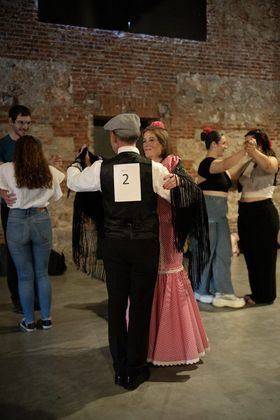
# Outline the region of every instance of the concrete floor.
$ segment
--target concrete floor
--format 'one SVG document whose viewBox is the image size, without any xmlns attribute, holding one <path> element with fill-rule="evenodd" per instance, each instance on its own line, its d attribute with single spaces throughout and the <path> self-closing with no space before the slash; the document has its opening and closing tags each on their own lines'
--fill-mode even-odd
<svg viewBox="0 0 280 420">
<path fill-rule="evenodd" d="M 143 419 L 147 420 L 192 419 L 196 420 L 243 419 L 280 419 L 280 298 L 273 305 L 235 310 L 214 308 L 210 305 L 200 305 L 201 313 L 210 342 L 211 349 L 200 364 L 188 366 L 153 368 L 150 380 L 133 392 L 129 392 L 113 384 L 113 375 L 107 339 L 106 304 L 106 291 L 104 283 L 93 279 L 79 272 L 68 262 L 69 267 L 64 276 L 52 277 L 53 289 L 53 312 L 54 328 L 49 331 L 37 331 L 31 334 L 19 332 L 17 326 L 20 316 L 12 312 L 5 278 L 0 278 L 0 331 L 1 335 L 0 354 L 0 420 L 16 419 L 52 420 L 57 419 L 80 420 L 119 419 L 126 420 Z M 248 293 L 247 276 L 243 256 L 233 258 L 232 275 L 237 295 Z"/>
</svg>

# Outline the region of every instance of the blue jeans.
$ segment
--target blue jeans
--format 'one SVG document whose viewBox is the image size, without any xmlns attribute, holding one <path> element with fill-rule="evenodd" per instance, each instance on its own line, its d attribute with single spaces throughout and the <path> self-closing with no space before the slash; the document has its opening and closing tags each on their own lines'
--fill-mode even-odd
<svg viewBox="0 0 280 420">
<path fill-rule="evenodd" d="M 28 209 L 10 209 L 7 227 L 7 240 L 8 246 L 16 267 L 18 276 L 20 300 L 27 323 L 34 322 L 34 279 L 38 294 L 40 306 L 41 318 L 46 319 L 50 318 L 51 298 L 51 284 L 48 275 L 48 265 L 52 241 L 52 236 L 51 221 L 47 209 L 41 210 L 34 208 Z"/>
<path fill-rule="evenodd" d="M 211 293 L 215 294 L 216 293 L 233 294 L 234 292 L 231 280 L 231 258 L 232 252 L 230 232 L 227 216 L 228 205 L 226 197 L 205 196 L 205 200 L 208 214 L 210 249 L 210 258 L 203 272 L 200 285 L 197 291 L 199 294 L 203 295 Z"/>
</svg>

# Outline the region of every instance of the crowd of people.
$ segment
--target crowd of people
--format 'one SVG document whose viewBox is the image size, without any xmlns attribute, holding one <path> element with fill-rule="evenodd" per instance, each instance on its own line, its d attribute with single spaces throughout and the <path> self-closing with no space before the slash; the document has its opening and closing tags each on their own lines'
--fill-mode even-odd
<svg viewBox="0 0 280 420">
<path fill-rule="evenodd" d="M 102 229 L 100 244 L 106 275 L 106 285 L 108 293 L 108 324 L 109 344 L 115 375 L 115 384 L 132 391 L 150 377 L 149 364 L 164 366 L 197 363 L 208 347 L 208 339 L 201 319 L 197 301 L 219 307 L 241 308 L 247 305 L 272 304 L 276 297 L 276 263 L 278 242 L 279 216 L 272 199 L 278 168 L 278 161 L 266 133 L 258 129 L 251 130 L 245 136 L 244 144 L 236 153 L 224 158 L 227 141 L 224 135 L 211 128 L 204 128 L 200 136 L 206 147 L 206 157 L 199 163 L 197 184 L 186 172 L 179 156 L 171 152 L 167 129 L 162 121 L 155 121 L 141 131 L 140 117 L 132 112 L 114 116 L 103 127 L 109 132 L 111 146 L 116 155 L 110 159 L 89 155 L 87 145 L 83 145 L 75 159 L 67 168 L 67 187 L 77 193 L 98 192 Z M 58 200 L 62 197 L 61 184 L 65 176 L 59 156 L 47 163 L 41 141 L 27 133 L 32 119 L 29 109 L 19 104 L 9 110 L 10 132 L 0 142 L 0 173 L 1 217 L 8 250 L 7 279 L 14 310 L 24 314 L 19 327 L 26 332 L 33 332 L 37 328 L 48 329 L 52 327 L 51 308 L 51 285 L 48 275 L 48 263 L 52 242 L 52 230 L 48 207 L 50 200 Z M 229 224 L 227 219 L 228 193 L 236 184 L 241 192 L 238 217 L 238 232 L 248 271 L 251 292 L 242 297 L 236 297 L 231 278 L 231 257 L 232 253 Z M 184 268 L 183 256 L 187 246 L 190 257 L 190 272 Z M 144 157 L 135 144 L 142 134 Z M 95 205 L 90 194 L 82 201 L 89 207 Z M 34 309 L 40 309 L 40 319 L 36 321 Z"/>
</svg>

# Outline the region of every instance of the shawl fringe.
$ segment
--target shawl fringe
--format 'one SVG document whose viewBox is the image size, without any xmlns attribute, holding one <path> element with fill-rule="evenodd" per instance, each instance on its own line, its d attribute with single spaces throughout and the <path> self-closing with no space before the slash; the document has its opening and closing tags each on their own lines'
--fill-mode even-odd
<svg viewBox="0 0 280 420">
<path fill-rule="evenodd" d="M 103 233 L 102 229 L 103 221 L 103 216 L 102 197 L 100 192 L 78 192 L 75 196 L 74 202 L 72 228 L 72 255 L 75 265 L 84 272 L 94 277 L 105 280 L 105 273 L 102 260 L 101 247 L 100 243 Z"/>
<path fill-rule="evenodd" d="M 209 259 L 210 251 L 208 220 L 207 211 L 204 196 L 202 191 L 192 179 L 189 175 L 187 175 L 183 168 L 177 167 L 174 172 L 180 178 L 180 184 L 171 190 L 171 198 L 172 220 L 175 237 L 175 246 L 178 252 L 185 252 L 186 241 L 188 245 L 187 256 L 189 260 L 189 274 L 194 290 L 199 285 L 202 272 Z"/>
</svg>

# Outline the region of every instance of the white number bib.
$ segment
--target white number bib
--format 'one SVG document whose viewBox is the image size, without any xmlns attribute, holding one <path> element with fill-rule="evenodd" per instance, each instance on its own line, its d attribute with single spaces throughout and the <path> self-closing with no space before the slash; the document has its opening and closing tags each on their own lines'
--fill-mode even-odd
<svg viewBox="0 0 280 420">
<path fill-rule="evenodd" d="M 122 164 L 113 166 L 115 202 L 141 201 L 141 192 L 140 171 L 140 167 L 139 163 L 131 163 L 129 164 Z"/>
</svg>

